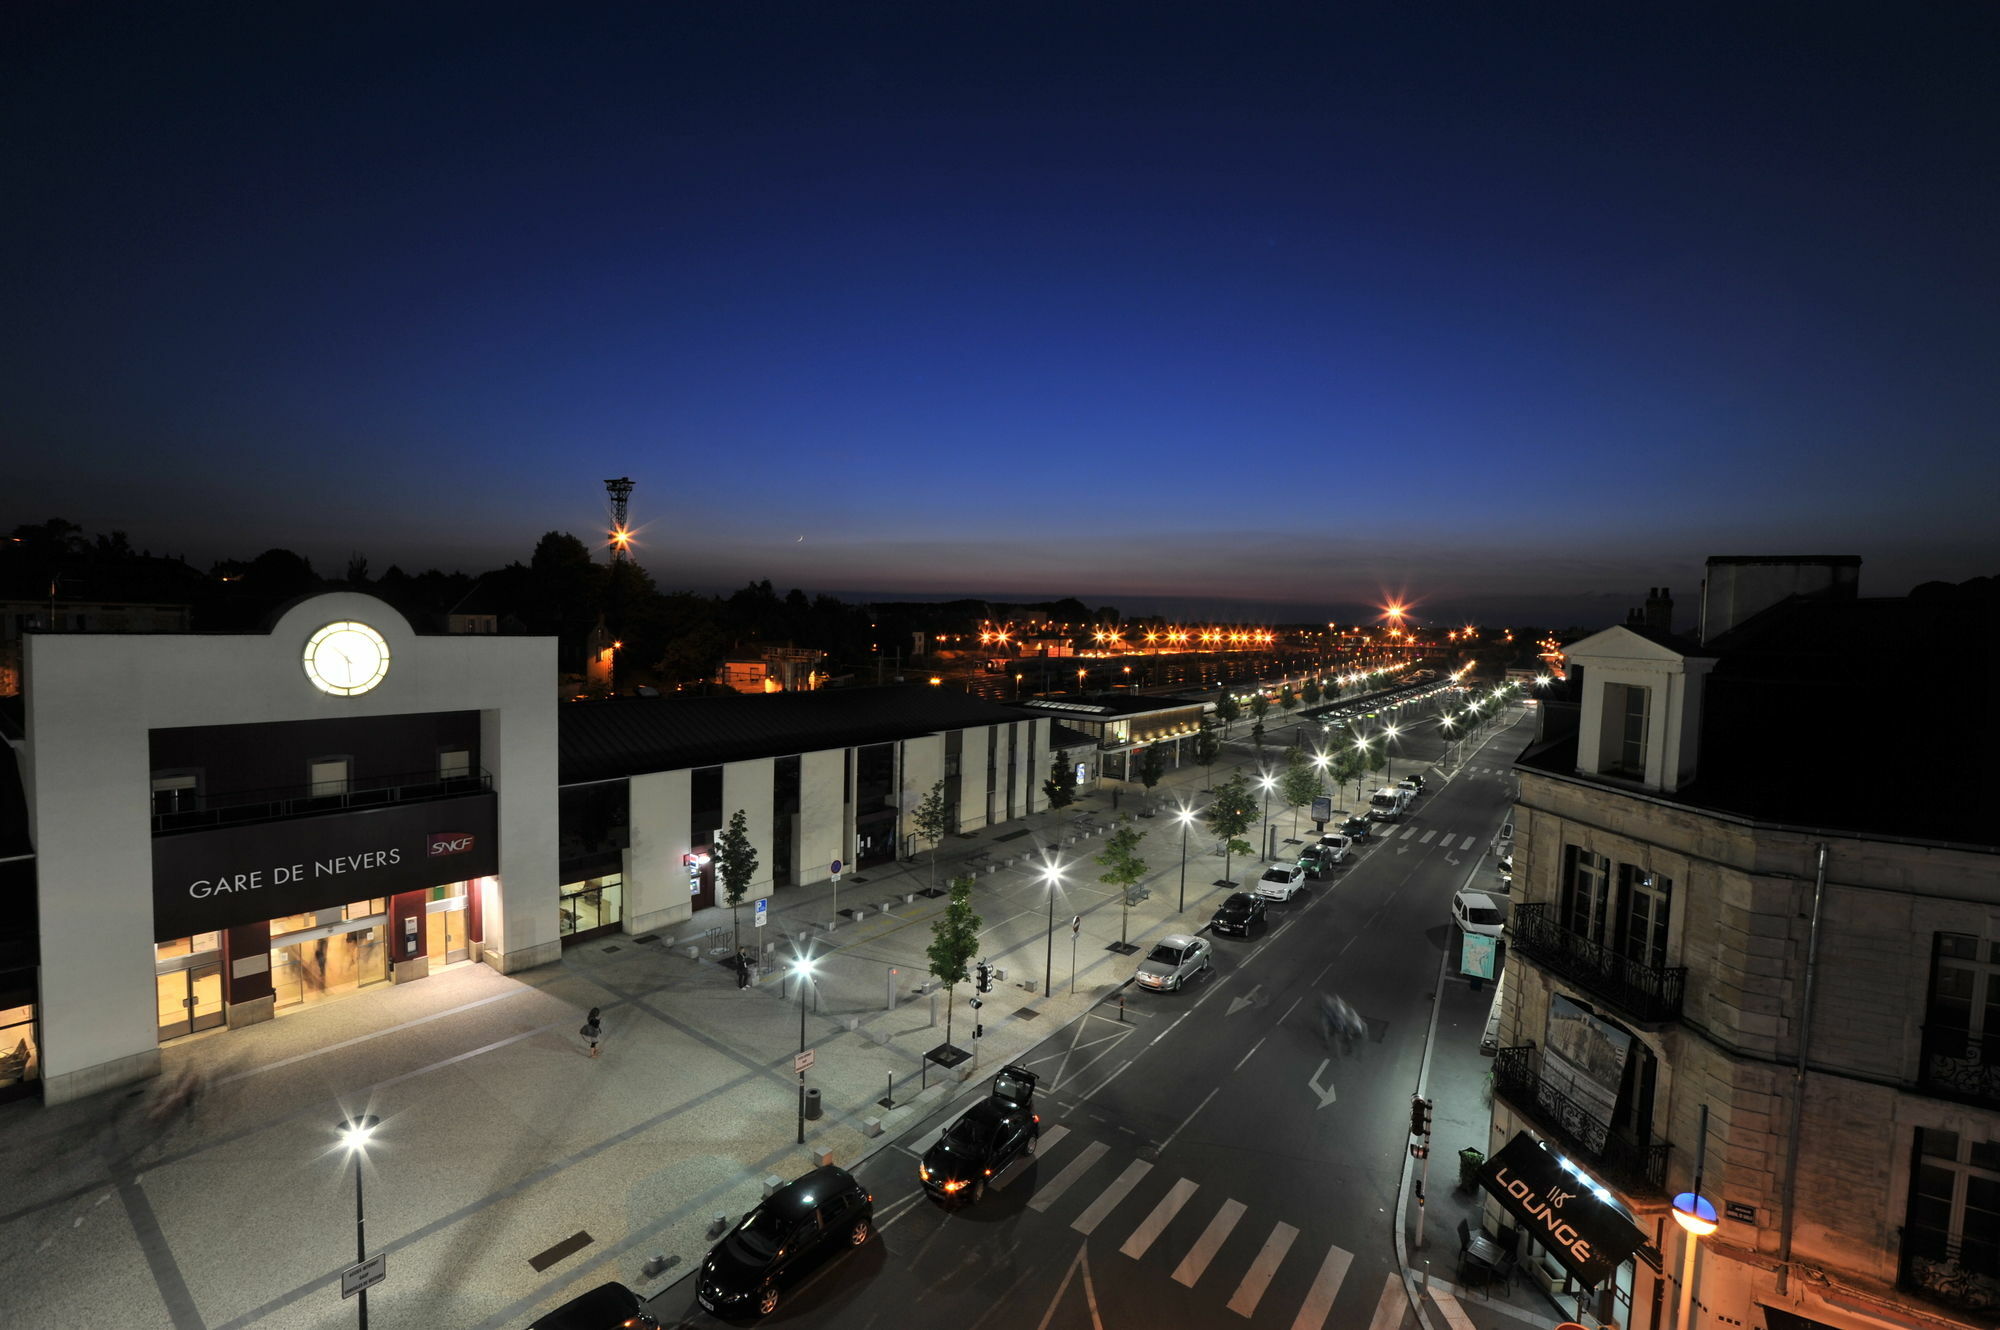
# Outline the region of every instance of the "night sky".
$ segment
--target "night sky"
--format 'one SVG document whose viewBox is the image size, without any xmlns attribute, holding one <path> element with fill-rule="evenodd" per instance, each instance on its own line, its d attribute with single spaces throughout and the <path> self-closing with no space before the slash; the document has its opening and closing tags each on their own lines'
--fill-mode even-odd
<svg viewBox="0 0 2000 1330">
<path fill-rule="evenodd" d="M 1421 617 L 1609 622 L 1661 583 L 1689 604 L 1706 554 L 1859 553 L 1867 594 L 2000 571 L 1992 510 L 2000 478 L 2000 11 L 1991 5 L 1390 4 L 659 3 L 648 5 L 111 5 L 22 0 L 0 45 L 5 165 L 0 527 L 59 516 L 200 562 L 285 545 L 337 576 L 353 551 L 384 567 L 478 570 L 526 557 L 545 530 L 602 534 L 604 477 L 631 475 L 641 558 L 663 589 L 725 590 L 757 577 L 815 592 L 1048 597 L 1236 616 L 1337 614 L 1400 592 Z"/>
</svg>

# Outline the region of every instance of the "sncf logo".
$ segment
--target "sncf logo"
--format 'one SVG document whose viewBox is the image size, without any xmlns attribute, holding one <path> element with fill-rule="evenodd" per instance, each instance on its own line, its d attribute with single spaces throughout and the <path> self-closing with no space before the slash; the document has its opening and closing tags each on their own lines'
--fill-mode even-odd
<svg viewBox="0 0 2000 1330">
<path fill-rule="evenodd" d="M 427 842 L 427 857 L 440 857 L 469 852 L 475 845 L 475 836 L 469 833 L 446 832 L 429 834 Z"/>
</svg>

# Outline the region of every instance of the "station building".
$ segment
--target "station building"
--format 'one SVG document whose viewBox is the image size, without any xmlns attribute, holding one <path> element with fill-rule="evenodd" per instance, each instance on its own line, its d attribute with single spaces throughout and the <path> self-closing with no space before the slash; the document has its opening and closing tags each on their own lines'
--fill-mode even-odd
<svg viewBox="0 0 2000 1330">
<path fill-rule="evenodd" d="M 30 632 L 22 639 L 24 687 L 0 718 L 0 1099 L 33 1093 L 55 1103 L 156 1074 L 162 1043 L 261 1022 L 382 985 L 420 981 L 443 966 L 484 963 L 508 974 L 552 962 L 576 939 L 673 927 L 718 900 L 712 855 L 731 814 L 740 810 L 760 862 L 750 899 L 828 878 L 835 860 L 863 869 L 924 849 L 913 824 L 916 805 L 943 781 L 951 831 L 972 831 L 1034 812 L 1051 755 L 1049 722 L 958 694 L 919 688 L 736 697 L 557 702 L 555 639 L 499 634 L 423 634 L 380 599 L 342 591 L 296 601 L 256 633 Z"/>
</svg>

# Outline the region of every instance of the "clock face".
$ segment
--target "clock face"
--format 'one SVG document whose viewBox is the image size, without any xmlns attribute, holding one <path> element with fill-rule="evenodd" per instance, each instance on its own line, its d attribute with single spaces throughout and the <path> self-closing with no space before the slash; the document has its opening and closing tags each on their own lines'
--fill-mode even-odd
<svg viewBox="0 0 2000 1330">
<path fill-rule="evenodd" d="M 390 654 L 386 641 L 375 629 L 359 622 L 345 621 L 328 624 L 312 634 L 302 655 L 305 672 L 314 685 L 327 693 L 349 696 L 367 692 L 381 682 L 388 669 Z"/>
</svg>

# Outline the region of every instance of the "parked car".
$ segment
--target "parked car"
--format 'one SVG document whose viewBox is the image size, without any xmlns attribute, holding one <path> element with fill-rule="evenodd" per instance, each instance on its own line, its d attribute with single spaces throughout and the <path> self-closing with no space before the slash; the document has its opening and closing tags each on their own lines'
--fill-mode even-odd
<svg viewBox="0 0 2000 1330">
<path fill-rule="evenodd" d="M 698 1272 L 697 1301 L 704 1309 L 722 1316 L 767 1315 L 776 1309 L 785 1291 L 835 1253 L 864 1245 L 872 1232 L 872 1195 L 844 1169 L 828 1164 L 806 1174 L 773 1193 L 739 1222 L 709 1253 Z"/>
<path fill-rule="evenodd" d="M 1211 931 L 1215 933 L 1248 936 L 1253 925 L 1264 923 L 1266 916 L 1266 908 L 1263 900 L 1256 895 L 1241 892 L 1228 895 L 1211 920 Z"/>
<path fill-rule="evenodd" d="M 1298 856 L 1297 863 L 1309 880 L 1322 880 L 1331 876 L 1338 860 L 1323 851 L 1323 847 L 1317 844 L 1313 844 L 1306 847 Z"/>
<path fill-rule="evenodd" d="M 1138 968 L 1136 981 L 1139 986 L 1156 990 L 1180 990 L 1200 971 L 1212 968 L 1212 944 L 1207 940 L 1188 934 L 1170 934 L 1157 943 Z"/>
<path fill-rule="evenodd" d="M 988 1180 L 1017 1159 L 1032 1154 L 1039 1132 L 1039 1117 L 1024 1103 L 1003 1097 L 997 1092 L 969 1109 L 944 1132 L 920 1162 L 919 1177 L 927 1193 L 942 1200 L 957 1200 L 975 1203 L 984 1197 Z"/>
<path fill-rule="evenodd" d="M 1340 826 L 1340 833 L 1346 835 L 1356 844 L 1369 840 L 1372 835 L 1372 825 L 1366 815 L 1347 818 Z"/>
<path fill-rule="evenodd" d="M 1462 931 L 1498 938 L 1503 932 L 1504 915 L 1497 900 L 1488 894 L 1473 890 L 1461 890 L 1455 894 L 1452 909 L 1453 918 Z"/>
<path fill-rule="evenodd" d="M 639 1330 L 658 1330 L 661 1323 L 644 1311 L 639 1296 L 621 1283 L 613 1281 L 601 1285 L 569 1301 L 531 1324 L 528 1330 L 624 1330 L 627 1326 Z"/>
<path fill-rule="evenodd" d="M 1257 895 L 1270 900 L 1289 901 L 1305 885 L 1305 870 L 1298 864 L 1273 863 L 1266 867 L 1260 877 L 1255 890 Z"/>
<path fill-rule="evenodd" d="M 1419 794 L 1426 792 L 1428 785 L 1425 777 L 1421 774 L 1416 774 L 1399 779 L 1398 785 Z"/>
<path fill-rule="evenodd" d="M 1370 817 L 1379 821 L 1399 820 L 1408 809 L 1415 796 L 1412 790 L 1398 786 L 1380 788 L 1370 798 Z"/>
<path fill-rule="evenodd" d="M 1351 853 L 1353 838 L 1343 833 L 1327 833 L 1322 835 L 1318 844 L 1322 851 L 1331 855 L 1335 863 L 1343 862 Z"/>
</svg>

